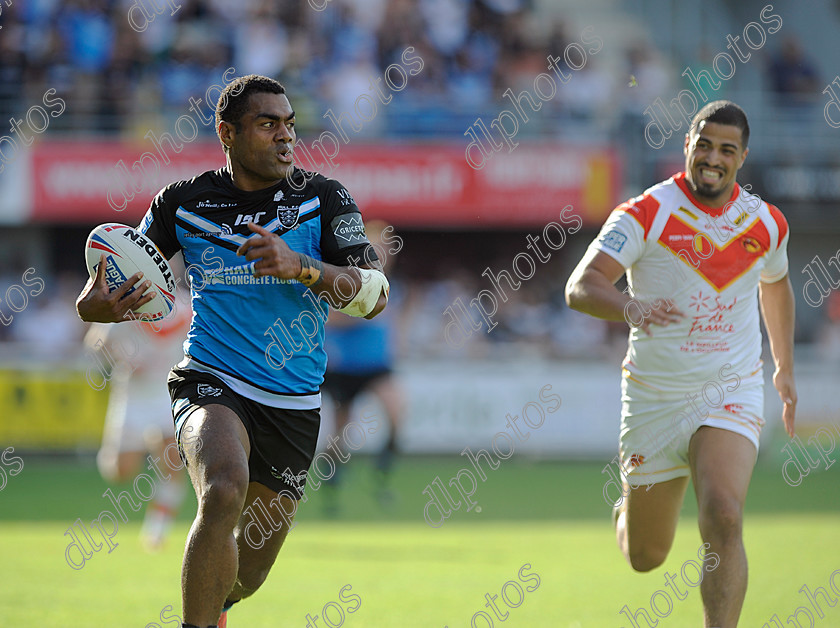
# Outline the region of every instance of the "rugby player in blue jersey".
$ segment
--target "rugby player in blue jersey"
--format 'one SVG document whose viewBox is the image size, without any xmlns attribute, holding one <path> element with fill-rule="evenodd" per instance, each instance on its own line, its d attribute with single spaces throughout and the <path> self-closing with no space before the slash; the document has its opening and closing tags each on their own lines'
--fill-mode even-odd
<svg viewBox="0 0 840 628">
<path fill-rule="evenodd" d="M 320 390 L 326 365 L 323 324 L 330 306 L 357 317 L 372 318 L 386 307 L 389 286 L 366 235 L 360 211 L 346 189 L 337 181 L 294 167 L 295 115 L 282 85 L 268 78 L 251 74 L 232 81 L 221 94 L 216 109 L 217 132 L 227 158 L 226 167 L 166 186 L 154 199 L 139 228 L 169 259 L 181 250 L 190 272 L 193 316 L 183 359 L 169 376 L 176 435 L 198 498 L 198 511 L 187 540 L 182 569 L 183 627 L 225 626 L 228 607 L 255 592 L 264 581 L 287 534 L 315 451 L 320 421 Z M 137 275 L 110 293 L 101 270 L 85 287 L 76 304 L 80 317 L 86 321 L 121 322 L 132 309 L 150 301 L 149 283 Z M 262 533 L 256 540 L 253 525 L 256 520 Z M 136 284 L 140 289 L 125 295 Z"/>
</svg>

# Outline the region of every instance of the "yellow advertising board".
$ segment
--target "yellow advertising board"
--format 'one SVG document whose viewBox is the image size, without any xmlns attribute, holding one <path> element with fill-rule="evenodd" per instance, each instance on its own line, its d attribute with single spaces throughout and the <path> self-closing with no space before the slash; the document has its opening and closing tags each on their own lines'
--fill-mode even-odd
<svg viewBox="0 0 840 628">
<path fill-rule="evenodd" d="M 83 371 L 67 369 L 51 370 L 26 370 L 2 368 L 0 372 L 0 446 L 11 446 L 22 449 L 91 449 L 99 447 L 108 397 L 107 389 L 96 391 L 87 382 Z"/>
</svg>

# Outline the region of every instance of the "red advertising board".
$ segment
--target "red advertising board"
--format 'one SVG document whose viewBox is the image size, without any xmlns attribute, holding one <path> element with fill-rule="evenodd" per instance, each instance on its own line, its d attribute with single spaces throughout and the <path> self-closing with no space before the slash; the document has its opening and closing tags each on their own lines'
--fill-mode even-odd
<svg viewBox="0 0 840 628">
<path fill-rule="evenodd" d="M 521 143 L 511 154 L 505 150 L 488 156 L 481 169 L 475 169 L 466 162 L 463 146 L 454 143 L 341 145 L 331 170 L 319 151 L 309 151 L 314 163 L 301 151 L 301 165 L 337 178 L 350 190 L 366 217 L 380 217 L 402 227 L 439 228 L 472 228 L 527 227 L 555 220 L 565 205 L 572 205 L 587 224 L 598 225 L 619 200 L 620 176 L 617 157 L 612 149 L 576 147 Z M 180 153 L 160 154 L 147 143 L 138 145 L 108 142 L 43 142 L 32 151 L 33 200 L 31 218 L 40 222 L 138 222 L 158 190 L 174 180 L 186 179 L 224 164 L 224 156 L 217 141 L 204 141 L 184 145 Z"/>
<path fill-rule="evenodd" d="M 130 224 L 139 222 L 156 193 L 169 182 L 190 178 L 204 171 L 221 167 L 225 163 L 219 142 L 207 142 L 184 145 L 180 153 L 159 154 L 148 144 L 130 144 L 114 142 L 62 142 L 43 142 L 34 147 L 32 153 L 33 200 L 32 219 L 41 222 L 120 222 Z"/>
</svg>

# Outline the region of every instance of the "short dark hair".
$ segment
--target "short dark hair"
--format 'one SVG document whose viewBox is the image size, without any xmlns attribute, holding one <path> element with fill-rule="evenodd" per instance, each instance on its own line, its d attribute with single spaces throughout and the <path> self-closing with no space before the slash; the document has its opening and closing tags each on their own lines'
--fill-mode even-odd
<svg viewBox="0 0 840 628">
<path fill-rule="evenodd" d="M 706 105 L 697 113 L 693 119 L 689 130 L 690 134 L 696 133 L 701 122 L 703 121 L 728 125 L 735 126 L 741 130 L 742 138 L 742 148 L 746 149 L 748 144 L 750 132 L 747 117 L 742 108 L 733 102 L 726 100 L 719 100 L 711 102 Z"/>
<path fill-rule="evenodd" d="M 241 130 L 241 118 L 247 110 L 250 96 L 258 93 L 285 94 L 285 89 L 283 85 L 273 79 L 261 75 L 251 74 L 234 79 L 222 90 L 216 105 L 215 117 L 217 133 L 220 121 L 224 121 L 234 125 L 237 131 Z M 229 148 L 223 144 L 225 151 Z"/>
</svg>

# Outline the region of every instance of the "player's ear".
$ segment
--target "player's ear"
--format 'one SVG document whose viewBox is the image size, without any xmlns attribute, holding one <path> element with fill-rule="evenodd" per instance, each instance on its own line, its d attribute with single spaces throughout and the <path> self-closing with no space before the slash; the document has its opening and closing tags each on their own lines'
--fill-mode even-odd
<svg viewBox="0 0 840 628">
<path fill-rule="evenodd" d="M 232 147 L 235 135 L 235 129 L 234 125 L 221 119 L 219 123 L 217 131 L 219 137 L 222 143 L 229 149 Z"/>
<path fill-rule="evenodd" d="M 746 159 L 749 152 L 749 148 L 745 148 L 742 153 L 740 157 L 738 168 L 739 170 L 744 164 Z"/>
</svg>

